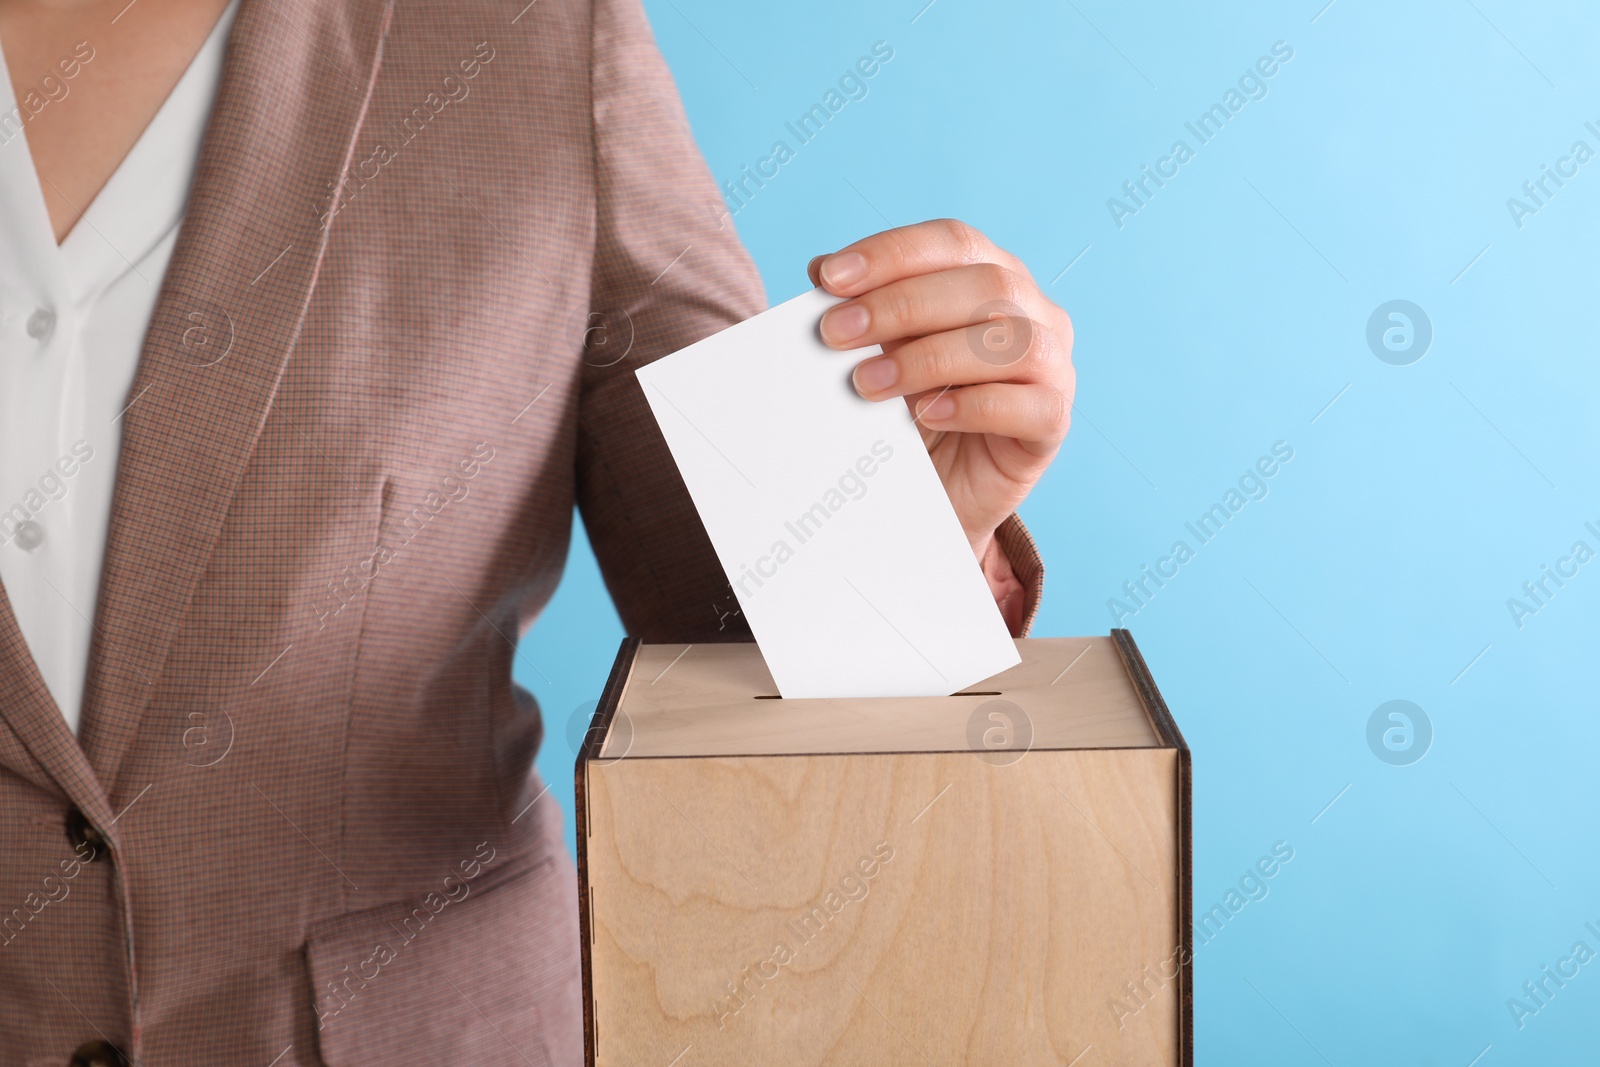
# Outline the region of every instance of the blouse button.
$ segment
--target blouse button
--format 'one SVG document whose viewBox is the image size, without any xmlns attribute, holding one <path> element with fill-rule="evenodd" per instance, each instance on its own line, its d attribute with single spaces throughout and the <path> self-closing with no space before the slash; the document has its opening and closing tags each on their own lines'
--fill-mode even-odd
<svg viewBox="0 0 1600 1067">
<path fill-rule="evenodd" d="M 56 316 L 54 312 L 46 308 L 38 308 L 29 317 L 26 323 L 26 333 L 35 340 L 42 340 L 48 337 L 52 332 L 56 322 Z"/>
<path fill-rule="evenodd" d="M 39 547 L 44 539 L 44 530 L 40 524 L 32 520 L 27 520 L 17 526 L 14 535 L 15 543 L 21 548 L 30 552 Z"/>
</svg>

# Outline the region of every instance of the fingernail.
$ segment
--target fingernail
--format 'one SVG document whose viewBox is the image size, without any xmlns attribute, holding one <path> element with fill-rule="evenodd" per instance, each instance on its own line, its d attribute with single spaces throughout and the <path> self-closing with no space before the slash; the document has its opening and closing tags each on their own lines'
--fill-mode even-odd
<svg viewBox="0 0 1600 1067">
<path fill-rule="evenodd" d="M 854 380 L 859 392 L 865 393 L 878 393 L 893 387 L 898 378 L 898 369 L 896 363 L 888 357 L 877 357 L 858 364 L 854 372 Z"/>
<path fill-rule="evenodd" d="M 924 403 L 919 409 L 918 417 L 924 420 L 938 421 L 951 417 L 955 410 L 955 402 L 953 398 L 947 395 L 942 394 Z"/>
<path fill-rule="evenodd" d="M 819 277 L 816 269 L 819 262 L 826 257 L 819 255 L 808 261 L 806 272 L 809 279 L 815 279 Z"/>
<path fill-rule="evenodd" d="M 836 288 L 846 286 L 864 277 L 867 271 L 867 262 L 861 254 L 853 252 L 846 252 L 827 257 L 821 268 L 821 277 L 828 286 Z"/>
<path fill-rule="evenodd" d="M 831 343 L 847 343 L 865 334 L 869 324 L 869 315 L 866 309 L 858 304 L 847 304 L 830 310 L 822 317 L 821 326 L 825 339 Z"/>
</svg>

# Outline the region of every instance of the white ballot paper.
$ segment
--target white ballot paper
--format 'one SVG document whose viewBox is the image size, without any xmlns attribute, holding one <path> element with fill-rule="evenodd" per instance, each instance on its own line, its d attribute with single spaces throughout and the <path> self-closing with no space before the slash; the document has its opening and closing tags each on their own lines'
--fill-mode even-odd
<svg viewBox="0 0 1600 1067">
<path fill-rule="evenodd" d="M 783 698 L 948 695 L 1018 663 L 1020 658 L 904 400 L 870 402 L 855 393 L 850 375 L 857 362 L 882 350 L 877 345 L 847 353 L 828 349 L 818 334 L 821 314 L 839 300 L 818 288 L 640 369 L 636 373 L 775 682 Z"/>
</svg>

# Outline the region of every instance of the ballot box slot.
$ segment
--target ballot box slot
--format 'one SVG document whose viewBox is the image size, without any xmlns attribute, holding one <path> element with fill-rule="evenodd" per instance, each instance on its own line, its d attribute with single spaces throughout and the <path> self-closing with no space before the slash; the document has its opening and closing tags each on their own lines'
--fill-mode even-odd
<svg viewBox="0 0 1600 1067">
<path fill-rule="evenodd" d="M 960 697 L 994 697 L 1003 695 L 1000 691 L 979 691 L 975 692 L 962 692 L 948 695 L 945 699 Z M 753 696 L 752 699 L 763 700 L 782 700 L 781 694 L 759 694 Z"/>
</svg>

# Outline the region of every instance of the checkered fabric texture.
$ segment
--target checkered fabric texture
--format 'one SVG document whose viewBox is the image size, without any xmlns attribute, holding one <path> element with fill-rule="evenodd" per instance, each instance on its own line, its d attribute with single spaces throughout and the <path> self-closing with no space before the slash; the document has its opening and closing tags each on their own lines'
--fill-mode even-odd
<svg viewBox="0 0 1600 1067">
<path fill-rule="evenodd" d="M 762 285 L 723 210 L 637 0 L 368 0 L 243 0 L 183 226 L 131 391 L 79 740 L 72 737 L 33 665 L 7 602 L 0 605 L 0 1066 L 64 1065 L 89 1041 L 158 1067 L 396 1064 L 569 1065 L 582 1062 L 576 874 L 560 838 L 560 809 L 531 769 L 543 733 L 537 704 L 510 680 L 515 642 L 556 588 L 577 503 L 628 632 L 653 642 L 746 638 L 724 614 L 729 588 L 632 374 L 636 368 L 763 309 Z M 1000 536 L 1036 612 L 1041 573 L 1037 550 L 1014 518 Z"/>
</svg>

